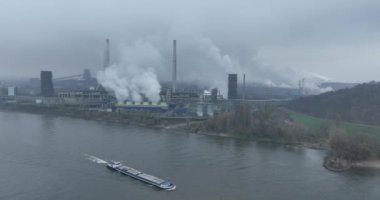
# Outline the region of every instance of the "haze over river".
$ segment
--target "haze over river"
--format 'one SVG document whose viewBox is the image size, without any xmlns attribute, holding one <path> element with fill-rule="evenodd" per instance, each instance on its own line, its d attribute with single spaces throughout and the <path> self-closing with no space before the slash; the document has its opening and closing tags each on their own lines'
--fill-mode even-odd
<svg viewBox="0 0 380 200">
<path fill-rule="evenodd" d="M 31 114 L 0 112 L 0 199 L 34 199 L 39 200 L 58 199 L 139 199 L 143 200 L 154 199 L 219 199 L 335 199 L 380 199 L 380 172 L 367 170 L 336 173 L 325 170 L 322 166 L 324 151 L 270 144 L 193 134 L 183 133 L 172 130 L 148 128 L 71 118 Z M 107 169 L 104 164 L 94 162 L 87 158 L 91 155 L 107 160 L 121 160 L 127 165 L 142 171 L 173 182 L 177 185 L 176 191 L 162 191 L 138 181 Z"/>
</svg>

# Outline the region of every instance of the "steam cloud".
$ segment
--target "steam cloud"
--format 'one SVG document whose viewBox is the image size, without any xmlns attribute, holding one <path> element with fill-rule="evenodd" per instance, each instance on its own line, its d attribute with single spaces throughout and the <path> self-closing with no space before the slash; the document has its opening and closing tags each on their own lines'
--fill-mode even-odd
<svg viewBox="0 0 380 200">
<path fill-rule="evenodd" d="M 142 101 L 144 96 L 151 101 L 156 102 L 160 101 L 159 93 L 161 89 L 155 70 L 162 62 L 162 56 L 156 48 L 146 41 L 139 40 L 134 42 L 134 43 L 123 48 L 121 58 L 119 62 L 108 67 L 104 70 L 97 73 L 97 80 L 105 88 L 113 91 L 118 101 L 130 100 L 137 101 Z"/>
<path fill-rule="evenodd" d="M 244 72 L 247 78 L 247 82 L 251 82 L 260 83 L 271 87 L 298 88 L 300 80 L 305 79 L 303 86 L 305 93 L 310 94 L 317 94 L 333 90 L 330 88 L 320 88 L 319 84 L 330 79 L 315 73 L 304 71 L 296 71 L 290 67 L 270 66 L 257 62 L 254 51 L 243 49 L 246 53 L 236 52 L 225 52 L 209 38 L 200 36 L 198 37 L 186 36 L 178 39 L 178 57 L 177 80 L 180 82 L 190 82 L 199 84 L 203 86 L 217 87 L 223 95 L 227 95 L 227 73 L 238 73 L 240 82 Z M 138 40 L 123 48 L 121 58 L 119 63 L 112 65 L 97 74 L 97 79 L 104 87 L 113 91 L 119 101 L 127 100 L 141 101 L 143 95 L 152 101 L 158 101 L 161 87 L 158 80 L 158 76 L 161 80 L 171 80 L 171 45 L 172 36 L 168 37 L 152 36 L 146 37 L 142 40 Z"/>
<path fill-rule="evenodd" d="M 289 67 L 273 66 L 266 65 L 256 61 L 256 52 L 250 49 L 239 49 L 240 51 L 223 52 L 223 50 L 210 39 L 205 37 L 191 38 L 179 41 L 179 51 L 183 48 L 182 52 L 180 52 L 181 57 L 179 62 L 188 63 L 192 63 L 191 66 L 184 66 L 180 64 L 178 68 L 179 76 L 182 81 L 197 82 L 211 87 L 217 87 L 225 96 L 227 93 L 227 73 L 237 73 L 239 77 L 239 81 L 241 84 L 241 78 L 244 73 L 246 74 L 247 82 L 252 82 L 259 83 L 273 87 L 294 88 L 298 88 L 300 80 L 304 79 L 304 89 L 307 94 L 317 94 L 333 90 L 330 88 L 319 88 L 320 83 L 331 80 L 321 75 L 306 71 L 297 71 Z M 245 51 L 243 54 L 241 51 Z"/>
</svg>

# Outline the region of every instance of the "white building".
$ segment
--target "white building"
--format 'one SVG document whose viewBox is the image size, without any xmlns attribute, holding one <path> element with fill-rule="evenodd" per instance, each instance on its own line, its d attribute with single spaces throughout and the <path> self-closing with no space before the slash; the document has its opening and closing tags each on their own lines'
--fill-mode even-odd
<svg viewBox="0 0 380 200">
<path fill-rule="evenodd" d="M 9 86 L 11 87 L 8 87 L 8 96 L 16 96 L 17 94 L 17 87 L 13 86 Z"/>
</svg>

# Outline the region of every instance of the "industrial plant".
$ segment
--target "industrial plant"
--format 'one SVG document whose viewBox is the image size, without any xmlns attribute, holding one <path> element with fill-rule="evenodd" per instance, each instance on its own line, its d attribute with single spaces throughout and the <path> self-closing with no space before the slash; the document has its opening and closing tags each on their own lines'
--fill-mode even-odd
<svg viewBox="0 0 380 200">
<path fill-rule="evenodd" d="M 148 113 L 164 117 L 176 117 L 181 118 L 185 117 L 200 118 L 205 118 L 213 116 L 217 113 L 232 109 L 234 105 L 244 102 L 252 105 L 279 104 L 285 103 L 290 99 L 298 95 L 297 89 L 285 89 L 271 88 L 255 85 L 250 85 L 245 83 L 246 75 L 234 73 L 226 74 L 225 78 L 228 88 L 226 97 L 222 95 L 218 88 L 212 88 L 205 86 L 193 85 L 177 81 L 177 41 L 173 39 L 173 44 L 171 82 L 160 82 L 161 88 L 158 101 L 153 101 L 144 94 L 139 94 L 142 100 L 138 101 L 131 99 L 117 99 L 114 91 L 108 89 L 98 82 L 96 78 L 92 77 L 90 70 L 85 69 L 82 74 L 63 77 L 54 77 L 53 71 L 41 70 L 39 78 L 31 78 L 29 82 L 25 84 L 15 85 L 6 85 L 2 84 L 0 92 L 0 100 L 2 103 L 26 105 L 34 105 L 44 107 L 52 106 L 75 107 L 82 110 L 102 112 L 129 113 Z M 106 38 L 103 71 L 111 66 L 110 52 L 110 40 Z M 243 76 L 242 83 L 239 84 L 239 76 Z"/>
</svg>

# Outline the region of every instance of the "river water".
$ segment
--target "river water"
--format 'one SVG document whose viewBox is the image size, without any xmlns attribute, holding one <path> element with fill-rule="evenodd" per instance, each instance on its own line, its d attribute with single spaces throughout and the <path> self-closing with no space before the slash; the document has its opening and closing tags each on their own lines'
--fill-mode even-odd
<svg viewBox="0 0 380 200">
<path fill-rule="evenodd" d="M 311 149 L 289 147 L 267 143 L 262 143 L 178 132 L 171 130 L 145 128 L 133 126 L 70 118 L 18 113 L 0 112 L 0 199 L 34 199 L 39 200 L 58 199 L 143 199 L 208 199 L 284 199 L 380 199 L 380 172 L 367 170 L 341 173 L 335 173 L 325 170 L 321 165 L 325 152 Z M 128 165 L 145 172 L 173 182 L 177 185 L 176 191 L 161 191 L 153 187 L 106 169 L 105 165 L 95 161 L 91 155 L 106 160 L 120 160 Z"/>
</svg>

